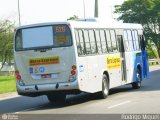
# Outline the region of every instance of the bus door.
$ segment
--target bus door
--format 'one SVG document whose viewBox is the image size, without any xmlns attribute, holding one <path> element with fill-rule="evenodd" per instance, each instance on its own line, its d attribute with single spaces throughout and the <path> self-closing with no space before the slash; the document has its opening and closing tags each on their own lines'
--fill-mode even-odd
<svg viewBox="0 0 160 120">
<path fill-rule="evenodd" d="M 125 53 L 124 44 L 122 35 L 117 35 L 117 40 L 119 45 L 119 49 L 121 58 L 121 71 L 122 77 L 122 81 L 126 81 L 127 80 L 126 75 L 126 66 Z"/>
</svg>

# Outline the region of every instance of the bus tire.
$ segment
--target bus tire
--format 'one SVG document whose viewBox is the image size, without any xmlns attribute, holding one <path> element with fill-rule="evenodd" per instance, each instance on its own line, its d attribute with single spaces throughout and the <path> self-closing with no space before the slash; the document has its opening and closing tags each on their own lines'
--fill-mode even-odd
<svg viewBox="0 0 160 120">
<path fill-rule="evenodd" d="M 108 97 L 109 93 L 109 81 L 108 77 L 104 74 L 102 78 L 102 90 L 99 94 L 101 99 L 106 99 Z"/>
<path fill-rule="evenodd" d="M 136 78 L 136 82 L 133 82 L 132 84 L 132 88 L 135 89 L 139 89 L 141 87 L 141 83 L 142 79 L 141 76 L 141 72 L 139 68 L 137 68 L 137 72 L 136 75 L 137 73 Z"/>
<path fill-rule="evenodd" d="M 66 94 L 62 94 L 58 95 L 54 94 L 55 95 L 51 94 L 49 95 L 47 95 L 47 97 L 50 103 L 65 103 L 66 98 Z"/>
</svg>

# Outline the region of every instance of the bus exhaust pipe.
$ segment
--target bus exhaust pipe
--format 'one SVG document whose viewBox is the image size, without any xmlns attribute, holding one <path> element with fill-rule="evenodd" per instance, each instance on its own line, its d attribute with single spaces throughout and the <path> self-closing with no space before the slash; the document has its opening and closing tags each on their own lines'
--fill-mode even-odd
<svg viewBox="0 0 160 120">
<path fill-rule="evenodd" d="M 56 89 L 58 89 L 59 88 L 59 84 L 57 83 L 56 85 Z"/>
<path fill-rule="evenodd" d="M 38 91 L 39 90 L 37 85 L 35 85 L 35 89 Z"/>
</svg>

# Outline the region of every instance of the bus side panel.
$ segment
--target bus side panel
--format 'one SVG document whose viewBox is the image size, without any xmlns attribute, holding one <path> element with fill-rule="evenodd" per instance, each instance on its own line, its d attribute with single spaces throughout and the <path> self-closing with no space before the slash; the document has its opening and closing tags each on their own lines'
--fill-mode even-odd
<svg viewBox="0 0 160 120">
<path fill-rule="evenodd" d="M 77 57 L 77 61 L 78 73 L 79 87 L 81 91 L 92 93 L 100 91 L 102 88 L 100 82 L 101 84 L 101 79 L 99 77 L 100 72 L 99 71 L 99 64 L 97 60 L 97 57 L 93 56 L 86 56 L 84 57 Z"/>
<path fill-rule="evenodd" d="M 106 69 L 109 73 L 110 87 L 111 88 L 119 86 L 122 84 L 122 75 L 121 66 L 120 53 L 112 53 L 114 54 L 110 54 L 106 55 L 106 60 L 107 64 L 106 65 Z"/>
<path fill-rule="evenodd" d="M 109 73 L 110 85 L 109 83 L 110 88 L 116 87 L 121 85 L 122 84 L 121 71 L 120 57 L 120 53 L 104 55 L 91 56 L 79 57 L 77 61 L 78 61 L 78 77 L 80 90 L 83 91 L 91 93 L 97 92 L 102 90 L 102 78 L 104 71 L 107 71 Z M 118 58 L 118 62 L 117 60 Z"/>
<path fill-rule="evenodd" d="M 77 57 L 77 64 L 78 76 L 77 76 L 79 84 L 79 89 L 82 91 L 87 92 L 87 87 L 86 86 L 88 78 L 88 77 L 87 73 L 88 75 L 87 70 L 87 64 L 86 57 Z"/>
<path fill-rule="evenodd" d="M 133 81 L 136 81 L 136 73 L 138 65 L 142 66 L 141 67 L 141 73 L 142 77 L 141 75 L 143 81 L 144 78 L 148 78 L 149 76 L 149 71 L 148 60 L 147 55 L 145 52 L 144 54 L 142 50 L 142 52 L 138 52 L 133 54 L 134 68 L 134 77 Z"/>
<path fill-rule="evenodd" d="M 141 75 L 142 79 L 144 79 L 143 74 L 143 69 L 142 56 L 142 52 L 138 51 L 140 52 L 134 52 L 132 58 L 132 60 L 134 64 L 134 69 L 133 74 L 134 72 L 133 82 L 137 81 L 136 80 L 137 74 L 137 69 L 139 65 L 141 68 L 142 77 Z"/>
<path fill-rule="evenodd" d="M 131 83 L 136 81 L 137 68 L 139 64 L 141 68 L 142 77 L 142 81 L 145 77 L 146 78 L 144 71 L 145 72 L 146 69 L 148 74 L 146 75 L 149 75 L 149 68 L 147 68 L 148 64 L 147 61 L 145 64 L 143 63 L 145 59 L 142 58 L 143 54 L 141 51 L 136 51 L 134 52 L 126 52 L 125 55 L 126 64 L 127 68 L 126 67 L 127 75 L 127 82 L 123 84 L 126 84 Z M 126 59 L 128 58 L 133 58 L 131 59 Z M 148 59 L 145 60 L 148 61 Z"/>
<path fill-rule="evenodd" d="M 131 83 L 133 82 L 134 76 L 134 62 L 132 61 L 135 61 L 130 58 L 133 58 L 134 53 L 132 52 L 125 52 L 125 56 L 126 66 L 126 75 L 127 73 L 126 77 L 127 81 L 126 79 L 126 84 Z"/>
</svg>

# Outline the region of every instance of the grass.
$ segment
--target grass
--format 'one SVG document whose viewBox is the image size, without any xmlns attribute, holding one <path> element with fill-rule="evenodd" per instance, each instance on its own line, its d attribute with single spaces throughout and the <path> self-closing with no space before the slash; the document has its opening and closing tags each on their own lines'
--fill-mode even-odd
<svg viewBox="0 0 160 120">
<path fill-rule="evenodd" d="M 153 66 L 160 65 L 155 62 L 151 63 L 149 63 L 149 66 Z"/>
<path fill-rule="evenodd" d="M 0 76 L 0 94 L 5 93 L 12 92 L 16 91 L 16 86 L 15 77 L 13 76 Z"/>
</svg>

